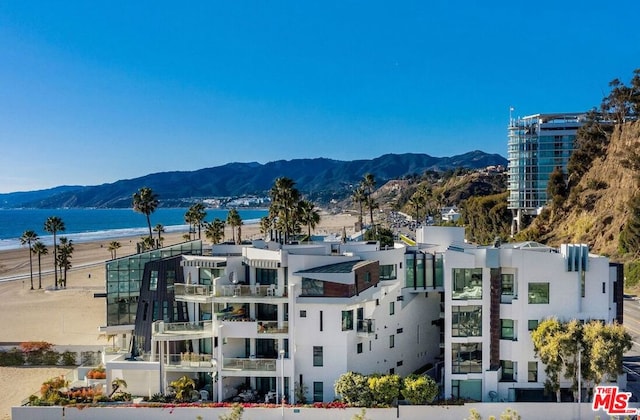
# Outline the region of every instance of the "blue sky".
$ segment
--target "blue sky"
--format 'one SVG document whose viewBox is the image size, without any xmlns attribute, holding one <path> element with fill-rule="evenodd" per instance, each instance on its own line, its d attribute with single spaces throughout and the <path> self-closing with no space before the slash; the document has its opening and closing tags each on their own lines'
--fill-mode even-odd
<svg viewBox="0 0 640 420">
<path fill-rule="evenodd" d="M 613 2 L 571 1 L 508 2 L 442 1 L 199 1 L 188 2 L 138 1 L 8 1 L 0 2 L 0 192 L 30 190 L 69 184 L 93 185 L 165 171 L 198 169 L 227 163 L 321 157 L 345 160 L 372 158 L 387 153 L 425 153 L 435 156 L 449 156 L 477 149 L 506 156 L 506 131 L 510 105 L 515 107 L 514 116 L 545 112 L 574 112 L 598 106 L 613 77 L 628 82 L 634 69 L 640 67 L 640 31 L 636 22 L 640 7 L 635 0 Z"/>
</svg>

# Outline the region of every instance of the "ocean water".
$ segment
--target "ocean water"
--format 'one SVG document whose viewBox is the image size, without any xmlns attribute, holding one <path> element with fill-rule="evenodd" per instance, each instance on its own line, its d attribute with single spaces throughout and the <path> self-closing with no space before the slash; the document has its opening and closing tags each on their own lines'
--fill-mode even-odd
<svg viewBox="0 0 640 420">
<path fill-rule="evenodd" d="M 27 230 L 34 230 L 46 245 L 52 245 L 53 237 L 44 230 L 44 223 L 49 216 L 58 216 L 63 220 L 66 229 L 63 233 L 58 231 L 57 236 L 65 236 L 76 242 L 85 242 L 113 238 L 143 236 L 149 232 L 145 216 L 130 209 L 74 209 L 0 209 L 0 250 L 15 249 L 21 246 L 19 239 L 23 232 Z M 158 224 L 163 224 L 167 233 L 188 231 L 188 226 L 183 219 L 188 208 L 158 208 L 151 216 L 152 227 Z M 258 223 L 261 217 L 267 215 L 268 209 L 254 209 L 248 210 L 238 209 L 244 224 Z M 216 218 L 226 220 L 228 209 L 206 209 L 207 215 L 205 220 L 211 221 Z"/>
</svg>

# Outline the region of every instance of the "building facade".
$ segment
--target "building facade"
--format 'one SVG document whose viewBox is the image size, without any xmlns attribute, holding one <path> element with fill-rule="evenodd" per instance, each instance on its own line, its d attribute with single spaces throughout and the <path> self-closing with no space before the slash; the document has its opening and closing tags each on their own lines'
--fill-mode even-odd
<svg viewBox="0 0 640 420">
<path fill-rule="evenodd" d="M 586 113 L 560 113 L 556 114 L 537 114 L 511 120 L 508 129 L 508 207 L 514 213 L 514 220 L 512 226 L 512 233 L 519 231 L 523 215 L 535 215 L 548 203 L 547 186 L 550 175 L 556 168 L 560 168 L 566 175 L 568 161 L 574 148 L 574 143 L 578 129 L 584 124 Z"/>
<path fill-rule="evenodd" d="M 622 268 L 588 252 L 586 245 L 564 245 L 558 250 L 532 242 L 480 248 L 464 242 L 464 228 L 428 226 L 416 231 L 416 246 L 395 245 L 392 249 L 381 249 L 377 242 L 313 242 L 294 246 L 256 240 L 252 245 L 214 245 L 210 255 L 168 253 L 165 257 L 145 263 L 138 298 L 137 315 L 133 321 L 135 349 L 131 354 L 106 354 L 107 384 L 116 377 L 125 379 L 132 395 L 167 393 L 171 382 L 185 375 L 195 380 L 199 398 L 216 401 L 238 400 L 279 402 L 282 395 L 289 402 L 331 401 L 338 397 L 333 390 L 336 380 L 345 372 L 397 374 L 403 377 L 415 372 L 427 372 L 441 383 L 441 398 L 465 398 L 481 401 L 531 401 L 542 397 L 545 379 L 543 368 L 534 355 L 530 332 L 542 320 L 553 315 L 561 319 L 622 321 Z"/>
</svg>

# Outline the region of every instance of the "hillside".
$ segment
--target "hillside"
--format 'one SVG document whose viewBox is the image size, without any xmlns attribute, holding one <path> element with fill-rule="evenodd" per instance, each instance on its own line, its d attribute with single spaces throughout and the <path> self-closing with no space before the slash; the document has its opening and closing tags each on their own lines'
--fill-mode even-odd
<svg viewBox="0 0 640 420">
<path fill-rule="evenodd" d="M 562 243 L 587 243 L 595 253 L 607 255 L 618 261 L 625 257 L 618 252 L 618 238 L 630 215 L 629 202 L 633 195 L 638 193 L 638 170 L 630 169 L 625 161 L 629 159 L 630 153 L 640 145 L 640 121 L 627 123 L 615 127 L 606 153 L 594 161 L 591 167 L 571 193 L 562 209 L 554 209 L 546 215 L 535 220 L 528 230 L 530 234 L 537 231 L 542 242 L 556 246 Z"/>
<path fill-rule="evenodd" d="M 266 164 L 253 163 L 231 163 L 221 166 L 186 172 L 163 172 L 97 186 L 83 186 L 61 192 L 54 189 L 39 192 L 51 194 L 24 195 L 22 201 L 17 195 L 22 193 L 0 194 L 0 207 L 29 207 L 42 208 L 79 207 L 114 208 L 131 206 L 131 195 L 141 187 L 150 187 L 160 197 L 160 206 L 173 207 L 188 206 L 197 198 L 251 195 L 266 195 L 277 177 L 287 177 L 294 180 L 298 189 L 312 200 L 321 203 L 337 198 L 343 198 L 350 195 L 353 185 L 358 183 L 364 174 L 373 172 L 380 185 L 389 180 L 422 173 L 428 170 L 445 170 L 459 168 L 480 168 L 492 165 L 506 165 L 506 159 L 496 154 L 489 154 L 479 151 L 473 151 L 462 155 L 438 158 L 423 154 L 389 154 L 368 160 L 343 161 L 321 158 L 270 162 Z"/>
</svg>

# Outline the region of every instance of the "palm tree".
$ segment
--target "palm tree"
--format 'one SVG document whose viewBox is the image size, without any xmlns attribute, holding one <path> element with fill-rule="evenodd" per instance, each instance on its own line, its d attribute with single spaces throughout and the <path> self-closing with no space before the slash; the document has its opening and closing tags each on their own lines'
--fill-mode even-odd
<svg viewBox="0 0 640 420">
<path fill-rule="evenodd" d="M 289 239 L 289 236 L 295 232 L 297 227 L 296 212 L 297 206 L 300 199 L 300 192 L 294 187 L 295 182 L 289 178 L 281 177 L 276 179 L 274 185 L 270 191 L 271 205 L 269 210 L 270 216 L 277 221 L 277 227 L 280 233 L 284 232 L 284 240 L 286 243 Z"/>
<path fill-rule="evenodd" d="M 365 191 L 366 195 L 366 203 L 369 208 L 370 216 L 370 221 L 372 228 L 374 224 L 373 217 L 373 209 L 376 208 L 376 204 L 373 200 L 372 196 L 376 183 L 374 175 L 370 173 L 366 173 L 361 181 L 361 185 Z"/>
<path fill-rule="evenodd" d="M 212 222 L 204 222 L 205 233 L 205 237 L 210 240 L 212 244 L 219 244 L 224 237 L 224 229 L 225 225 L 224 221 L 217 218 Z"/>
<path fill-rule="evenodd" d="M 32 244 L 38 240 L 38 236 L 35 231 L 31 230 L 26 230 L 28 231 L 24 231 L 20 239 L 22 245 L 28 244 L 29 252 L 30 279 L 31 286 L 31 290 L 34 290 L 33 281 L 32 253 Z"/>
<path fill-rule="evenodd" d="M 74 250 L 73 241 L 65 237 L 61 237 L 60 240 L 58 259 L 58 264 L 61 271 L 61 283 L 66 289 L 67 283 L 67 272 L 72 266 L 70 261 Z"/>
<path fill-rule="evenodd" d="M 203 222 L 206 217 L 206 208 L 204 204 L 200 203 L 196 203 L 190 207 L 185 215 L 185 220 L 191 225 L 198 228 L 198 239 L 201 239 L 201 229 Z"/>
<path fill-rule="evenodd" d="M 270 216 L 265 216 L 260 219 L 260 231 L 263 236 L 266 240 L 268 234 L 270 235 L 269 240 L 273 240 L 272 234 L 273 220 Z"/>
<path fill-rule="evenodd" d="M 159 247 L 162 247 L 163 242 L 164 238 L 160 235 L 165 232 L 164 226 L 161 224 L 156 224 L 156 225 L 153 229 L 154 232 L 157 232 L 157 237 L 158 235 L 157 242 Z"/>
<path fill-rule="evenodd" d="M 359 206 L 359 220 L 360 226 L 362 226 L 363 220 L 363 204 L 366 200 L 367 196 L 366 195 L 365 189 L 360 184 L 355 190 L 351 197 L 351 198 L 353 202 L 358 204 Z"/>
<path fill-rule="evenodd" d="M 127 387 L 127 383 L 124 379 L 118 378 L 114 378 L 111 383 L 112 390 L 110 394 L 109 393 L 109 398 L 111 398 L 117 391 Z"/>
<path fill-rule="evenodd" d="M 306 200 L 302 200 L 299 204 L 299 209 L 300 221 L 308 227 L 308 237 L 310 240 L 311 234 L 311 230 L 315 228 L 320 221 L 320 212 L 316 209 L 314 204 Z"/>
<path fill-rule="evenodd" d="M 117 255 L 117 248 L 118 250 L 121 246 L 120 242 L 116 241 L 113 241 L 109 243 L 108 250 L 110 251 L 112 260 L 113 259 L 116 259 Z"/>
<path fill-rule="evenodd" d="M 234 243 L 239 244 L 240 242 L 240 228 L 239 228 L 242 224 L 242 220 L 237 210 L 235 209 L 230 209 L 227 215 L 226 223 L 231 227 L 232 231 L 232 235 Z M 237 241 L 235 235 L 235 228 L 239 229 Z"/>
<path fill-rule="evenodd" d="M 144 214 L 146 217 L 149 233 L 149 238 L 152 243 L 152 229 L 151 225 L 150 216 L 157 208 L 159 203 L 158 201 L 157 194 L 153 193 L 152 189 L 147 187 L 141 187 L 139 191 L 133 194 L 133 210 L 140 213 Z"/>
<path fill-rule="evenodd" d="M 54 287 L 56 291 L 58 287 L 58 276 L 56 268 L 58 259 L 57 256 L 57 245 L 56 236 L 58 231 L 62 232 L 66 230 L 64 223 L 60 217 L 55 216 L 51 216 L 45 221 L 44 228 L 45 231 L 50 233 L 53 235 L 54 263 Z"/>
<path fill-rule="evenodd" d="M 42 289 L 42 279 L 41 260 L 41 256 L 48 254 L 48 249 L 40 240 L 36 240 L 32 248 L 32 252 L 38 256 L 38 282 L 39 286 L 38 289 Z"/>
</svg>

